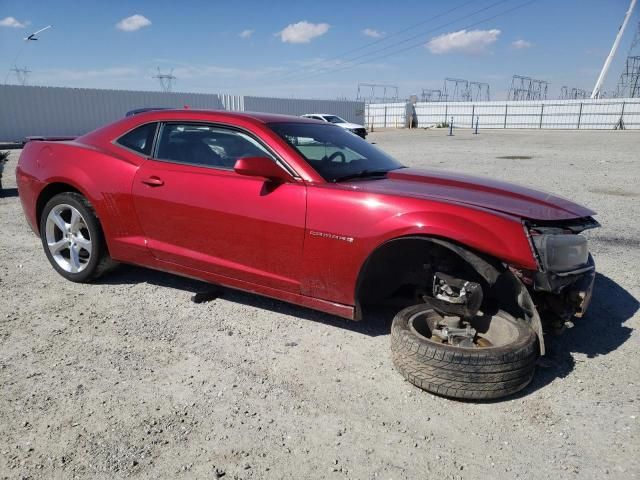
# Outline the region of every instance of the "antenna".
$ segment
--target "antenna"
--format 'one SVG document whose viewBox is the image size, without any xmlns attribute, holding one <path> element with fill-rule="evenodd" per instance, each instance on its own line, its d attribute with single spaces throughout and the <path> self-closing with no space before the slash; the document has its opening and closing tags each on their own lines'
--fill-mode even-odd
<svg viewBox="0 0 640 480">
<path fill-rule="evenodd" d="M 177 79 L 173 74 L 173 67 L 168 74 L 161 73 L 159 66 L 156 71 L 159 73 L 152 78 L 158 79 L 162 91 L 167 93 L 172 91 L 173 81 Z"/>
</svg>

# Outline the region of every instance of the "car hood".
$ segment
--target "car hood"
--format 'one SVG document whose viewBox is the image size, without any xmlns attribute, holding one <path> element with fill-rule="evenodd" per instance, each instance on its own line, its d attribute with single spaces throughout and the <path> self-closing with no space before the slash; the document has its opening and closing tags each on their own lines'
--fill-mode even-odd
<svg viewBox="0 0 640 480">
<path fill-rule="evenodd" d="M 561 197 L 525 187 L 491 179 L 443 171 L 404 168 L 389 172 L 386 179 L 352 182 L 352 186 L 357 189 L 374 193 L 387 194 L 464 204 L 505 213 L 523 218 L 538 220 L 563 220 L 590 216 L 596 214 L 593 211 Z"/>
<path fill-rule="evenodd" d="M 334 124 L 346 129 L 354 129 L 365 128 L 361 125 L 360 125 L 352 123 L 338 123 Z"/>
</svg>

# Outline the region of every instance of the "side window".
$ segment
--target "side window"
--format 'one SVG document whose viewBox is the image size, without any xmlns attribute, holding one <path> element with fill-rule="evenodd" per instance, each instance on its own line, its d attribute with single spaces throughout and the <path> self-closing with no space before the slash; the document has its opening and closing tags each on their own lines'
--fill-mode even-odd
<svg viewBox="0 0 640 480">
<path fill-rule="evenodd" d="M 153 146 L 153 142 L 157 126 L 157 123 L 151 123 L 140 126 L 117 139 L 117 143 L 125 147 L 147 156 L 151 155 L 151 151 Z"/>
<path fill-rule="evenodd" d="M 171 124 L 163 125 L 161 132 L 156 156 L 158 159 L 180 163 L 225 169 L 232 169 L 238 159 L 246 157 L 265 156 L 273 158 L 260 143 L 244 133 L 235 130 L 222 127 L 197 124 Z"/>
</svg>

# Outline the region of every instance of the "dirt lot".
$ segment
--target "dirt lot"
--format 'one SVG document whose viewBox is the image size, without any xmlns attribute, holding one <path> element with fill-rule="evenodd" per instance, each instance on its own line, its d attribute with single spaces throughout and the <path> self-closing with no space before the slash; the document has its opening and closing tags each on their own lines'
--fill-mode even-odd
<svg viewBox="0 0 640 480">
<path fill-rule="evenodd" d="M 388 318 L 382 316 L 356 323 L 231 290 L 211 303 L 193 304 L 189 297 L 204 286 L 192 280 L 125 266 L 96 285 L 77 285 L 65 281 L 48 265 L 37 237 L 32 234 L 22 216 L 13 175 L 19 151 L 13 153 L 5 171 L 5 192 L 0 204 L 0 476 L 10 478 L 217 478 L 378 478 L 391 479 L 636 478 L 640 475 L 638 314 L 640 249 L 640 133 L 614 132 L 483 131 L 477 136 L 463 130 L 448 138 L 445 131 L 378 131 L 369 138 L 409 165 L 443 168 L 515 181 L 562 194 L 596 209 L 603 228 L 589 236 L 599 271 L 595 297 L 588 315 L 563 336 L 549 339 L 551 355 L 530 386 L 515 397 L 492 403 L 457 402 L 436 397 L 407 384 L 392 367 L 389 354 Z"/>
</svg>

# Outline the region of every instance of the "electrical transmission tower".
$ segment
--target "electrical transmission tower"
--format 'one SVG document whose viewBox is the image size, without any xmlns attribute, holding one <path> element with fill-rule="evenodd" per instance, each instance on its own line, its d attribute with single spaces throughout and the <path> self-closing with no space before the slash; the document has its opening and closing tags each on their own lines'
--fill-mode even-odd
<svg viewBox="0 0 640 480">
<path fill-rule="evenodd" d="M 539 80 L 528 77 L 517 75 L 513 75 L 509 92 L 508 97 L 509 100 L 519 101 L 524 100 L 544 100 L 547 98 L 548 82 L 543 80 Z"/>
<path fill-rule="evenodd" d="M 566 100 L 573 99 L 585 99 L 589 98 L 590 93 L 585 90 L 573 87 L 563 86 L 561 88 L 560 99 Z"/>
<path fill-rule="evenodd" d="M 28 84 L 28 75 L 33 72 L 26 67 L 20 68 L 18 68 L 18 67 L 14 65 L 14 67 L 9 71 L 15 73 L 16 78 L 17 80 L 20 85 L 24 86 Z"/>
<path fill-rule="evenodd" d="M 634 38 L 630 47 L 626 61 L 616 87 L 614 96 L 620 98 L 636 98 L 640 97 L 640 23 L 639 21 Z"/>
<path fill-rule="evenodd" d="M 399 91 L 398 86 L 386 84 L 362 83 L 358 83 L 357 90 L 357 100 L 367 103 L 380 103 L 397 102 L 398 100 Z M 368 95 L 364 94 L 366 90 L 370 94 Z M 383 96 L 379 96 L 381 92 Z"/>
<path fill-rule="evenodd" d="M 443 101 L 449 101 L 456 102 L 460 101 L 464 102 L 475 101 L 490 101 L 490 89 L 489 84 L 480 82 L 470 81 L 464 79 L 452 78 L 445 78 L 442 96 Z"/>
<path fill-rule="evenodd" d="M 442 90 L 436 89 L 422 89 L 421 98 L 421 102 L 439 102 L 446 101 L 446 96 L 442 94 Z"/>
<path fill-rule="evenodd" d="M 449 78 L 445 78 L 444 83 L 443 91 L 444 95 L 448 101 L 454 102 L 463 101 L 471 101 L 471 94 L 469 88 L 469 82 L 463 79 Z"/>
<path fill-rule="evenodd" d="M 173 69 L 167 74 L 162 74 L 159 67 L 157 68 L 158 74 L 153 77 L 159 81 L 162 92 L 172 92 L 173 82 L 177 78 L 173 74 Z"/>
<path fill-rule="evenodd" d="M 13 68 L 8 71 L 5 77 L 4 83 L 7 84 L 8 79 L 11 73 L 15 73 L 17 79 L 19 84 L 23 86 L 27 84 L 28 76 L 32 72 L 25 67 L 19 69 L 17 66 L 18 59 L 24 50 L 27 45 L 31 43 L 39 40 L 38 35 L 47 30 L 53 27 L 49 25 L 45 27 L 38 30 L 23 38 L 24 43 L 15 56 L 13 62 Z"/>
<path fill-rule="evenodd" d="M 470 97 L 472 101 L 490 101 L 490 89 L 489 84 L 485 83 L 477 82 L 469 82 L 469 89 Z"/>
</svg>

